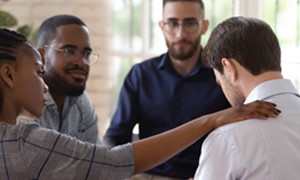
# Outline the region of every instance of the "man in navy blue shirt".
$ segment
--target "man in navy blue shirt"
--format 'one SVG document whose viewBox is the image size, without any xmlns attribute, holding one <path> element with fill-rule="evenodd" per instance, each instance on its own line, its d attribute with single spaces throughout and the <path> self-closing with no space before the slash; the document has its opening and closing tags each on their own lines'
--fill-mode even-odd
<svg viewBox="0 0 300 180">
<path fill-rule="evenodd" d="M 117 108 L 110 125 L 105 135 L 104 140 L 108 145 L 118 145 L 132 141 L 132 131 L 135 125 L 139 123 L 139 138 L 145 138 L 172 129 L 197 117 L 201 116 L 226 108 L 230 106 L 221 89 L 216 83 L 214 74 L 212 69 L 203 64 L 201 58 L 201 37 L 207 30 L 209 24 L 208 20 L 204 19 L 204 6 L 202 0 L 164 0 L 163 9 L 163 19 L 159 24 L 165 37 L 168 52 L 133 66 L 126 78 L 121 91 Z M 141 179 L 161 179 L 165 178 L 174 179 L 187 179 L 193 177 L 198 165 L 198 161 L 201 151 L 201 147 L 204 137 L 193 145 L 173 158 L 161 165 L 147 172 L 149 174 L 143 175 L 139 175 Z"/>
</svg>

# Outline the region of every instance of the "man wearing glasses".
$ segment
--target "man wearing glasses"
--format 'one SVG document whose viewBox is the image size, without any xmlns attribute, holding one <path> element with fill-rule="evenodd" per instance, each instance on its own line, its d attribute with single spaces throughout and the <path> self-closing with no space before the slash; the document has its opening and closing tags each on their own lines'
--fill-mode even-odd
<svg viewBox="0 0 300 180">
<path fill-rule="evenodd" d="M 159 24 L 164 35 L 168 51 L 160 56 L 152 58 L 141 63 L 133 66 L 126 78 L 120 94 L 118 105 L 109 128 L 106 133 L 104 138 L 105 142 L 111 145 L 117 145 L 132 141 L 132 131 L 135 125 L 139 123 L 139 138 L 143 139 L 150 136 L 167 131 L 191 120 L 196 117 L 201 116 L 226 108 L 230 106 L 221 89 L 216 83 L 213 70 L 202 63 L 201 54 L 202 49 L 200 44 L 202 35 L 206 33 L 209 23 L 204 17 L 204 6 L 202 0 L 163 0 L 163 19 Z M 173 158 L 161 165 L 149 171 L 145 174 L 138 175 L 131 179 L 158 179 L 162 180 L 181 179 L 188 179 L 193 177 L 197 167 L 202 144 L 204 137 L 193 145 Z"/>
<path fill-rule="evenodd" d="M 90 66 L 96 62 L 99 57 L 99 55 L 91 51 L 88 28 L 83 21 L 76 17 L 71 15 L 58 15 L 46 19 L 41 25 L 38 32 L 36 45 L 42 57 L 42 59 L 45 65 L 45 73 L 43 77 L 50 91 L 47 94 L 47 106 L 42 117 L 37 120 L 40 125 L 47 128 L 54 129 L 58 131 L 75 137 L 83 141 L 87 141 L 93 143 L 99 143 L 98 130 L 98 119 L 93 106 L 85 90 L 86 82 L 88 78 Z"/>
</svg>

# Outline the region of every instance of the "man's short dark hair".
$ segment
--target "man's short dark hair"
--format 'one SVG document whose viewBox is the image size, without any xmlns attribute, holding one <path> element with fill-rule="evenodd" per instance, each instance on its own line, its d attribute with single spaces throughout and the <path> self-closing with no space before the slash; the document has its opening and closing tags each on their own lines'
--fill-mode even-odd
<svg viewBox="0 0 300 180">
<path fill-rule="evenodd" d="M 281 71 L 281 51 L 278 39 L 270 26 L 262 20 L 244 17 L 232 17 L 222 22 L 214 28 L 204 49 L 203 54 L 203 58 L 209 65 L 223 74 L 223 67 L 221 63 L 221 58 L 232 58 L 254 75 L 258 75 L 267 71 Z"/>
<path fill-rule="evenodd" d="M 57 16 L 53 16 L 45 20 L 41 25 L 37 34 L 37 40 L 36 47 L 38 48 L 48 44 L 49 43 L 48 41 L 52 39 L 56 34 L 56 28 L 64 25 L 75 24 L 82 26 L 86 26 L 86 24 L 79 18 L 75 16 L 71 15 L 55 15 Z"/>
<path fill-rule="evenodd" d="M 163 7 L 164 7 L 166 3 L 171 2 L 192 2 L 199 3 L 200 6 L 202 10 L 202 13 L 203 19 L 205 15 L 204 10 L 205 10 L 203 1 L 201 0 L 163 0 Z"/>
<path fill-rule="evenodd" d="M 204 10 L 204 4 L 202 0 L 163 0 L 163 7 L 164 7 L 166 3 L 171 2 L 179 2 L 177 1 L 181 2 L 179 1 L 186 2 L 196 2 L 200 4 L 202 9 Z"/>
</svg>

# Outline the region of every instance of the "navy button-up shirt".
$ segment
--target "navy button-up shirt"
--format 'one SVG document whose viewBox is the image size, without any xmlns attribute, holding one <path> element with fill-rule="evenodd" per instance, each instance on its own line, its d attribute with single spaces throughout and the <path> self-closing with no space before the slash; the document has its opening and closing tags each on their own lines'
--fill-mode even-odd
<svg viewBox="0 0 300 180">
<path fill-rule="evenodd" d="M 109 128 L 106 133 L 104 140 L 115 144 L 116 145 L 130 142 L 132 138 L 132 131 L 135 125 L 139 123 L 139 138 L 145 138 L 169 130 L 187 122 L 195 118 L 229 107 L 230 105 L 226 99 L 219 85 L 216 83 L 214 74 L 212 69 L 202 64 L 200 59 L 195 69 L 185 76 L 182 76 L 173 69 L 168 53 L 142 62 L 133 66 L 126 78 L 120 94 L 118 105 Z M 198 161 L 201 150 L 201 145 L 204 139 L 204 137 L 196 143 L 163 164 L 149 171 L 150 173 L 178 178 L 188 178 L 193 177 L 198 165 Z M 176 141 L 176 136 L 173 140 Z"/>
</svg>

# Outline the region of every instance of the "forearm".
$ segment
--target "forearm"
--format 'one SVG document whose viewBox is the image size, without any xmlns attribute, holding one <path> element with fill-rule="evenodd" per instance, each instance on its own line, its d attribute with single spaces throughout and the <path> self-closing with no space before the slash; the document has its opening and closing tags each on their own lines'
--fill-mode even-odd
<svg viewBox="0 0 300 180">
<path fill-rule="evenodd" d="M 135 154 L 136 165 L 135 169 L 135 173 L 139 173 L 149 169 L 158 165 L 172 157 L 195 142 L 207 133 L 213 129 L 213 125 L 211 120 L 211 116 L 203 116 L 192 121 L 179 127 L 164 133 L 142 140 L 133 143 Z"/>
<path fill-rule="evenodd" d="M 135 173 L 139 173 L 151 168 L 167 160 L 193 143 L 202 137 L 207 133 L 222 125 L 247 119 L 252 118 L 266 119 L 269 117 L 276 117 L 280 112 L 280 110 L 276 109 L 276 105 L 271 103 L 265 102 L 261 102 L 257 101 L 252 103 L 240 106 L 230 108 L 208 115 L 200 117 L 194 120 L 179 127 L 159 135 L 154 136 L 143 140 L 134 142 L 133 146 L 135 153 L 135 161 L 136 165 L 135 169 Z"/>
</svg>

